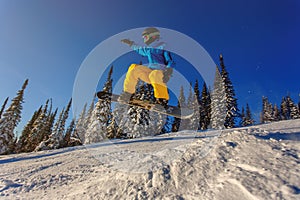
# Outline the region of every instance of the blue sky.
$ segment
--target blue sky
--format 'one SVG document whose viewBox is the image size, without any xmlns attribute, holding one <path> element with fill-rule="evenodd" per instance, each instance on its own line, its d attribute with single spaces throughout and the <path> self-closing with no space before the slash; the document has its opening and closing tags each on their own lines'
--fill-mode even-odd
<svg viewBox="0 0 300 200">
<path fill-rule="evenodd" d="M 206 1 L 202 0 L 186 1 L 157 0 L 147 1 L 130 0 L 126 1 L 106 0 L 43 0 L 1 0 L 0 5 L 0 102 L 1 106 L 7 96 L 13 98 L 26 78 L 29 78 L 29 84 L 25 93 L 25 99 L 22 122 L 23 124 L 28 121 L 34 111 L 49 98 L 53 98 L 54 106 L 61 108 L 65 106 L 72 95 L 73 85 L 77 71 L 85 58 L 100 42 L 117 33 L 134 28 L 152 26 L 164 27 L 184 33 L 194 39 L 205 48 L 217 65 L 218 63 L 218 55 L 222 53 L 237 95 L 239 107 L 244 106 L 248 102 L 253 112 L 258 113 L 261 109 L 261 99 L 263 95 L 269 97 L 271 102 L 279 104 L 283 96 L 289 93 L 295 101 L 299 101 L 300 86 L 299 82 L 300 62 L 298 54 L 300 43 L 300 17 L 299 13 L 300 5 L 299 0 L 258 0 L 246 1 L 236 0 L 222 1 L 216 0 Z"/>
</svg>

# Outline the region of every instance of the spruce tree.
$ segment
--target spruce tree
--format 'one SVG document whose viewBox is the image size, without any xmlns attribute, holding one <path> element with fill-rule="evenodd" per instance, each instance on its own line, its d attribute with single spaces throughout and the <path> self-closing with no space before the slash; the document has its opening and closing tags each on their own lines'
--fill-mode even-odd
<svg viewBox="0 0 300 200">
<path fill-rule="evenodd" d="M 195 97 L 199 106 L 199 119 L 198 130 L 201 130 L 201 113 L 202 107 L 201 107 L 202 105 L 200 93 L 198 80 L 195 81 L 194 89 Z"/>
<path fill-rule="evenodd" d="M 7 97 L 4 102 L 1 108 L 0 113 L 0 120 L 1 118 L 3 113 L 9 98 L 10 97 Z"/>
<path fill-rule="evenodd" d="M 188 127 L 186 127 L 190 130 L 198 130 L 199 126 L 200 116 L 200 109 L 197 97 L 196 96 L 193 92 L 192 89 L 192 84 L 190 84 L 189 93 L 187 101 L 187 107 L 192 110 L 193 110 L 193 115 L 187 120 L 188 124 Z"/>
<path fill-rule="evenodd" d="M 288 96 L 286 97 L 287 103 L 288 108 L 290 112 L 289 120 L 290 119 L 298 119 L 300 118 L 300 114 L 296 104 L 294 102 L 291 98 L 292 97 Z"/>
<path fill-rule="evenodd" d="M 107 137 L 108 139 L 121 138 L 121 136 L 118 136 L 118 128 L 119 128 L 117 123 L 115 117 L 113 116 L 111 121 L 107 128 Z"/>
<path fill-rule="evenodd" d="M 105 139 L 106 139 L 108 122 L 109 118 L 108 118 L 110 111 L 110 100 L 108 99 L 98 99 L 98 100 L 92 113 L 90 120 L 90 124 L 88 125 L 88 129 L 86 130 L 85 139 L 85 144 L 97 143 Z"/>
<path fill-rule="evenodd" d="M 283 97 L 281 103 L 280 108 L 281 106 L 281 119 L 284 120 L 288 120 L 290 116 L 290 111 L 288 105 L 288 103 L 286 97 Z"/>
<path fill-rule="evenodd" d="M 30 133 L 28 146 L 27 147 L 28 151 L 34 151 L 39 144 L 44 140 L 46 140 L 49 136 L 49 134 L 51 134 L 46 132 L 47 127 L 46 127 L 48 119 L 48 106 L 49 100 L 47 100 L 45 105 L 44 107 L 37 118 L 34 122 Z"/>
<path fill-rule="evenodd" d="M 132 125 L 131 130 L 129 130 L 131 137 L 135 138 L 148 135 L 151 135 L 152 133 L 149 129 L 149 125 L 150 117 L 149 110 L 144 109 L 137 107 L 132 106 L 131 108 L 130 106 L 130 114 L 132 122 Z M 146 85 L 143 81 L 139 81 L 137 85 L 136 91 L 133 98 L 139 100 L 146 101 L 150 102 L 150 98 L 146 95 L 147 91 Z"/>
<path fill-rule="evenodd" d="M 71 138 L 74 132 L 75 126 L 75 119 L 73 118 L 66 131 L 63 141 L 62 147 L 66 147 L 73 146 L 72 143 Z"/>
<path fill-rule="evenodd" d="M 94 104 L 95 95 L 91 102 L 89 106 L 89 108 L 87 112 L 83 121 L 82 128 L 77 128 L 76 131 L 77 135 L 81 138 L 80 139 L 84 145 L 86 143 L 86 139 L 85 137 L 87 133 L 88 132 L 86 132 L 89 127 L 89 125 L 92 121 L 92 117 L 93 111 L 95 107 L 95 102 Z"/>
<path fill-rule="evenodd" d="M 246 126 L 246 123 L 245 110 L 243 106 L 241 112 L 241 117 L 240 126 L 242 127 Z"/>
<path fill-rule="evenodd" d="M 201 96 L 200 116 L 200 121 L 201 127 L 200 125 L 201 130 L 205 130 L 209 127 L 211 119 L 211 99 L 210 94 L 207 87 L 205 83 L 203 85 Z"/>
<path fill-rule="evenodd" d="M 182 121 L 185 121 L 180 119 L 180 118 L 175 118 L 175 119 L 172 125 L 172 131 L 175 132 L 176 132 L 185 128 L 186 128 L 184 122 Z M 178 108 L 185 107 L 186 105 L 186 99 L 184 94 L 184 90 L 183 86 L 181 86 L 180 91 L 180 92 L 177 105 Z"/>
<path fill-rule="evenodd" d="M 80 114 L 75 127 L 74 133 L 74 137 L 78 138 L 81 142 L 82 143 L 84 143 L 85 131 L 86 130 L 85 127 L 85 122 L 87 113 L 86 112 L 87 104 L 85 104 Z"/>
<path fill-rule="evenodd" d="M 15 143 L 16 139 L 15 138 L 14 130 L 20 121 L 21 120 L 22 104 L 24 101 L 24 91 L 26 87 L 28 84 L 28 78 L 24 83 L 21 89 L 17 92 L 17 96 L 13 99 L 11 104 L 5 112 L 0 120 L 0 154 L 6 154 L 13 153 L 15 149 L 16 144 Z"/>
<path fill-rule="evenodd" d="M 250 108 L 248 103 L 247 102 L 246 108 L 245 121 L 244 126 L 249 126 L 253 125 L 255 121 L 254 120 L 252 116 Z"/>
<path fill-rule="evenodd" d="M 225 127 L 224 124 L 225 119 L 227 110 L 226 103 L 226 98 L 224 82 L 223 81 L 219 70 L 217 65 L 216 70 L 214 84 L 214 89 L 212 93 L 211 102 L 211 127 L 214 129 L 222 129 Z"/>
<path fill-rule="evenodd" d="M 222 54 L 221 53 L 220 58 L 221 74 L 225 89 L 226 99 L 226 104 L 227 112 L 225 120 L 225 124 L 224 124 L 226 128 L 231 128 L 235 127 L 235 122 L 237 117 L 239 117 L 239 111 L 237 105 L 237 98 L 235 97 L 235 93 L 232 82 L 231 81 L 229 77 L 229 73 L 228 73 L 224 64 L 224 62 Z"/>
<path fill-rule="evenodd" d="M 107 129 L 109 124 L 112 120 L 111 101 L 109 97 L 108 97 L 104 99 L 98 99 L 98 100 L 90 116 L 89 122 L 86 130 L 85 137 L 85 144 L 97 143 L 98 142 L 107 138 L 108 131 Z M 113 79 L 112 81 L 113 66 L 112 66 L 109 71 L 107 80 L 106 81 L 103 87 L 102 91 L 106 92 L 107 93 L 112 93 L 112 85 Z"/>
<path fill-rule="evenodd" d="M 281 114 L 280 110 L 276 104 L 275 104 L 273 108 L 273 115 L 274 121 L 280 121 L 281 119 Z"/>
<path fill-rule="evenodd" d="M 270 103 L 267 97 L 263 97 L 262 100 L 263 104 L 262 115 L 261 123 L 268 123 L 274 121 L 273 105 Z"/>
<path fill-rule="evenodd" d="M 52 131 L 51 135 L 49 135 L 49 137 L 44 138 L 44 140 L 40 142 L 38 146 L 35 149 L 35 151 L 45 150 L 52 149 L 56 149 L 64 147 L 65 128 L 66 122 L 69 116 L 70 108 L 71 110 L 72 99 L 71 98 L 65 110 L 64 107 L 60 114 L 58 119 L 55 124 Z"/>
<path fill-rule="evenodd" d="M 33 126 L 35 122 L 38 118 L 40 114 L 42 111 L 43 107 L 41 105 L 40 108 L 36 111 L 35 111 L 33 115 L 26 125 L 25 126 L 17 143 L 17 151 L 18 153 L 23 152 L 28 152 L 33 151 L 30 148 L 30 143 L 31 143 L 30 139 L 31 132 L 33 128 Z"/>
</svg>

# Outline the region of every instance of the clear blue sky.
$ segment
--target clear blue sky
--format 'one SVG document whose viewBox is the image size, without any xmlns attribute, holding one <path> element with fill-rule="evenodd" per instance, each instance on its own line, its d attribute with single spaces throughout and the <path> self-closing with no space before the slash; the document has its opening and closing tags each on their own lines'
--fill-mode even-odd
<svg viewBox="0 0 300 200">
<path fill-rule="evenodd" d="M 133 28 L 152 26 L 163 27 L 176 30 L 190 36 L 201 44 L 217 64 L 219 54 L 222 53 L 237 95 L 239 107 L 244 106 L 248 102 L 252 111 L 258 113 L 261 109 L 261 99 L 263 95 L 269 97 L 271 102 L 279 104 L 283 95 L 289 93 L 295 101 L 299 100 L 300 87 L 299 82 L 300 62 L 298 53 L 300 44 L 300 1 L 296 0 L 231 0 L 227 1 L 213 0 L 209 1 L 205 0 L 184 1 L 160 0 L 143 1 L 133 0 L 122 1 L 110 0 L 25 0 L 0 0 L 0 106 L 7 97 L 13 98 L 25 79 L 29 77 L 29 84 L 26 90 L 22 122 L 23 124 L 27 122 L 35 110 L 49 98 L 53 98 L 54 106 L 61 108 L 66 105 L 72 95 L 73 83 L 78 69 L 88 53 L 102 41 L 115 34 Z"/>
</svg>

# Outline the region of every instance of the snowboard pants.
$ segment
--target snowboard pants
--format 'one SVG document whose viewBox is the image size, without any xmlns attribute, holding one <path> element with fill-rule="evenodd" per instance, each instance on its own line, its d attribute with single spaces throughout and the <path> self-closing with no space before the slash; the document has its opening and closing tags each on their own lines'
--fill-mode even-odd
<svg viewBox="0 0 300 200">
<path fill-rule="evenodd" d="M 161 70 L 154 70 L 142 65 L 134 64 L 132 64 L 128 69 L 124 83 L 124 91 L 132 94 L 135 93 L 137 82 L 138 84 L 138 79 L 140 79 L 145 82 L 152 85 L 154 89 L 154 94 L 155 98 L 160 98 L 164 99 L 169 100 L 169 96 L 167 87 L 166 83 L 163 82 L 163 71 Z"/>
</svg>

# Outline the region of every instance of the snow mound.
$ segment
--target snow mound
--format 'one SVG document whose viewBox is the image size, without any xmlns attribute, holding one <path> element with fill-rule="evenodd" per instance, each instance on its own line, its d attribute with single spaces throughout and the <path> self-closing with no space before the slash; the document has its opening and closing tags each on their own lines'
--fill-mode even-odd
<svg viewBox="0 0 300 200">
<path fill-rule="evenodd" d="M 23 154 L 0 156 L 0 199 L 226 199 L 300 199 L 300 120 L 291 120 L 244 128 L 230 129 L 221 131 L 196 132 L 184 131 L 167 135 L 129 140 L 116 140 L 85 146 Z"/>
</svg>

